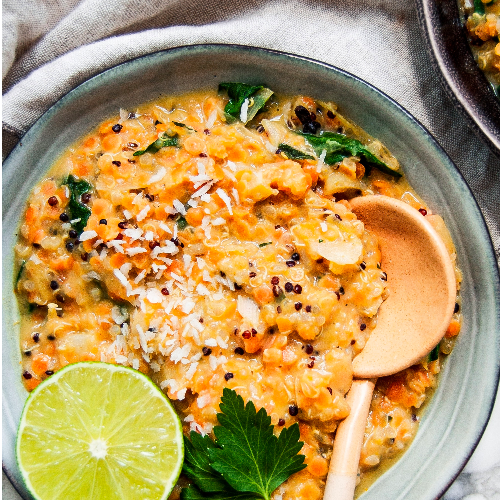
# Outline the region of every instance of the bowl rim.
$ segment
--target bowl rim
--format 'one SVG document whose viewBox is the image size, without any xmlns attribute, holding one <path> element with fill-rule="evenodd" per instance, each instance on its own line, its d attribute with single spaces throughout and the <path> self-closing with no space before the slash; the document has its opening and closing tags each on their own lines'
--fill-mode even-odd
<svg viewBox="0 0 500 500">
<path fill-rule="evenodd" d="M 418 18 L 424 37 L 424 41 L 433 66 L 448 97 L 466 120 L 469 126 L 488 146 L 495 155 L 500 159 L 500 98 L 496 97 L 490 84 L 475 60 L 470 47 L 460 13 L 457 0 L 442 0 L 438 2 L 431 0 L 416 0 Z"/>
<path fill-rule="evenodd" d="M 55 102 L 35 121 L 4 160 L 6 167 L 11 162 L 15 161 L 15 157 L 20 154 L 23 140 L 30 141 L 52 116 L 62 107 L 90 89 L 108 76 L 112 72 L 135 61 L 150 59 L 155 55 L 180 53 L 181 56 L 184 52 L 223 49 L 254 53 L 266 53 L 271 55 L 299 61 L 304 61 L 342 75 L 357 82 L 385 101 L 403 117 L 420 131 L 425 138 L 432 146 L 439 158 L 440 162 L 453 177 L 455 182 L 467 191 L 478 214 L 477 221 L 480 225 L 480 230 L 486 238 L 485 246 L 487 253 L 485 257 L 490 265 L 491 275 L 491 284 L 494 295 L 500 305 L 500 274 L 496 259 L 492 239 L 476 198 L 464 177 L 444 150 L 425 126 L 392 98 L 368 82 L 348 72 L 333 65 L 304 56 L 272 49 L 238 44 L 208 43 L 182 45 L 168 48 L 141 55 L 112 66 L 78 84 Z M 476 433 L 471 447 L 463 459 L 461 466 L 451 478 L 443 485 L 440 496 L 446 491 L 460 473 L 467 463 L 478 444 L 488 423 L 495 401 L 496 388 L 489 401 L 486 418 L 481 427 L 476 429 Z M 2 468 L 7 477 L 22 498 L 30 498 L 23 495 L 24 486 L 2 460 Z M 500 380 L 500 358 L 496 363 L 492 387 L 498 387 Z M 500 326 L 500 307 L 496 315 L 497 322 Z M 2 189 L 6 189 L 6 183 L 2 181 Z M 3 215 L 7 211 L 3 205 Z"/>
</svg>

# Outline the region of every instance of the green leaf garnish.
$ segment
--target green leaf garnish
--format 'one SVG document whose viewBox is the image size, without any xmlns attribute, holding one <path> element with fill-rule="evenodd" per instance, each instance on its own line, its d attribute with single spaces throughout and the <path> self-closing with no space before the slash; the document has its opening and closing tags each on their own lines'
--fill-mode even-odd
<svg viewBox="0 0 500 500">
<path fill-rule="evenodd" d="M 431 362 L 436 361 L 439 357 L 439 342 L 438 345 L 435 346 L 429 354 L 429 362 Z"/>
<path fill-rule="evenodd" d="M 318 242 L 321 243 L 325 240 L 322 239 L 319 239 Z"/>
<path fill-rule="evenodd" d="M 79 199 L 82 194 L 89 192 L 92 188 L 91 184 L 84 180 L 77 180 L 71 175 L 69 175 L 65 182 L 62 183 L 69 187 L 70 197 L 67 209 L 71 220 L 79 220 L 76 222 L 72 223 L 72 227 L 80 234 L 84 229 L 91 214 L 90 208 L 80 202 Z"/>
<path fill-rule="evenodd" d="M 485 13 L 485 4 L 480 0 L 474 0 L 474 12 L 479 13 L 477 14 L 484 15 Z"/>
<path fill-rule="evenodd" d="M 250 400 L 245 407 L 243 398 L 231 389 L 224 388 L 220 406 L 221 412 L 217 416 L 220 425 L 214 427 L 216 442 L 212 442 L 210 438 L 198 436 L 191 432 L 191 442 L 185 441 L 185 460 L 183 471 L 195 484 L 182 490 L 181 499 L 186 500 L 210 499 L 217 500 L 247 500 L 260 499 L 269 500 L 274 490 L 293 474 L 305 468 L 304 456 L 298 454 L 304 444 L 299 441 L 300 435 L 298 423 L 283 429 L 278 438 L 274 434 L 271 419 L 263 408 L 257 412 L 254 405 Z"/>
<path fill-rule="evenodd" d="M 248 99 L 248 107 L 246 115 L 246 119 L 242 120 L 245 124 L 252 120 L 258 112 L 262 108 L 274 92 L 262 85 L 254 86 L 242 83 L 219 83 L 219 91 L 226 90 L 230 99 L 224 108 L 225 114 L 232 118 L 241 119 L 241 109 L 246 99 Z"/>
<path fill-rule="evenodd" d="M 153 154 L 158 152 L 161 148 L 173 146 L 174 148 L 179 146 L 178 140 L 178 136 L 177 134 L 171 137 L 169 137 L 165 131 L 157 140 L 152 143 L 145 149 L 134 152 L 133 156 L 138 156 L 142 155 L 146 153 L 151 153 Z"/>
<path fill-rule="evenodd" d="M 189 225 L 187 221 L 184 216 L 180 216 L 177 220 L 177 226 L 179 230 L 183 230 Z"/>
<path fill-rule="evenodd" d="M 364 165 L 368 172 L 373 166 L 384 173 L 398 178 L 402 177 L 402 174 L 392 169 L 379 159 L 372 153 L 358 140 L 349 138 L 341 134 L 330 132 L 324 132 L 319 136 L 311 134 L 300 133 L 313 147 L 319 156 L 322 152 L 326 150 L 326 154 L 324 161 L 327 165 L 332 165 L 340 161 L 345 157 L 356 156 L 360 158 L 360 162 Z"/>
<path fill-rule="evenodd" d="M 172 121 L 174 122 L 171 122 L 177 126 L 185 128 L 191 131 L 193 131 L 195 130 L 191 127 L 186 125 L 186 124 L 179 122 Z"/>
<path fill-rule="evenodd" d="M 284 143 L 280 143 L 282 144 L 279 144 L 278 149 L 289 159 L 296 160 L 300 160 L 309 159 L 313 160 L 316 159 L 312 156 L 302 152 L 301 151 L 296 149 L 291 146 Z"/>
<path fill-rule="evenodd" d="M 265 242 L 260 244 L 259 243 L 259 247 L 261 247 L 261 248 L 272 244 L 272 242 Z"/>
</svg>

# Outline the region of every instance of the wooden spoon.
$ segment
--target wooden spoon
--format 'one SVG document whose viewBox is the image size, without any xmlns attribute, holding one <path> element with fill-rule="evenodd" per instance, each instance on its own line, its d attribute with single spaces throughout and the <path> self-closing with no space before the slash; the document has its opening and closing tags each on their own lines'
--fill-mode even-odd
<svg viewBox="0 0 500 500">
<path fill-rule="evenodd" d="M 361 449 L 372 395 L 377 377 L 392 375 L 417 363 L 435 347 L 444 335 L 452 317 L 456 295 L 455 269 L 443 242 L 428 220 L 417 210 L 405 203 L 386 196 L 362 196 L 351 200 L 352 209 L 368 230 L 378 237 L 382 258 L 382 270 L 387 273 L 387 286 L 390 294 L 379 309 L 377 325 L 371 334 L 363 350 L 353 359 L 353 372 L 355 379 L 346 398 L 351 407 L 350 415 L 339 424 L 336 434 L 330 467 L 323 500 L 352 500 L 355 487 Z"/>
</svg>

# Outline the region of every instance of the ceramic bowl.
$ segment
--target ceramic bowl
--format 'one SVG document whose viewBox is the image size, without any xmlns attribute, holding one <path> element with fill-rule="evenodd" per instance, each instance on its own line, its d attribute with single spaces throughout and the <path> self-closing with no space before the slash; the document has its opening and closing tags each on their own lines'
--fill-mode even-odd
<svg viewBox="0 0 500 500">
<path fill-rule="evenodd" d="M 495 154 L 500 158 L 500 101 L 495 95 L 491 86 L 475 61 L 467 39 L 466 31 L 459 13 L 458 0 L 417 0 L 417 8 L 419 21 L 423 31 L 427 48 L 434 66 L 440 78 L 442 85 L 448 96 L 466 119 L 471 127 L 490 147 Z"/>
<path fill-rule="evenodd" d="M 127 109 L 163 94 L 182 93 L 193 89 L 215 88 L 220 81 L 262 82 L 279 93 L 304 94 L 338 103 L 341 112 L 385 144 L 399 160 L 410 182 L 434 211 L 443 216 L 453 236 L 463 277 L 462 295 L 464 323 L 457 343 L 442 372 L 439 387 L 424 415 L 418 434 L 408 451 L 363 494 L 363 500 L 389 499 L 422 500 L 436 499 L 444 492 L 468 460 L 482 434 L 492 407 L 498 381 L 500 336 L 499 311 L 500 295 L 497 269 L 490 238 L 480 211 L 466 183 L 450 160 L 428 132 L 402 108 L 379 91 L 361 80 L 332 66 L 301 57 L 257 48 L 229 45 L 199 45 L 176 48 L 148 55 L 117 66 L 87 81 L 66 95 L 36 122 L 5 162 L 3 180 L 3 399 L 3 448 L 4 470 L 24 498 L 30 498 L 22 485 L 14 454 L 16 429 L 27 393 L 21 382 L 17 308 L 13 288 L 13 250 L 19 223 L 29 192 L 65 148 L 106 118 L 117 114 L 120 107 Z"/>
</svg>

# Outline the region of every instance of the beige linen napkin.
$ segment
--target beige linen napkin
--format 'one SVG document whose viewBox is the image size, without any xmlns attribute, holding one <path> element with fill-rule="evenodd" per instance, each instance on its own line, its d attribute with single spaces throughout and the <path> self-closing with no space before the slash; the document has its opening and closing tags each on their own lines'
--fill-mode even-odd
<svg viewBox="0 0 500 500">
<path fill-rule="evenodd" d="M 50 105 L 82 81 L 118 63 L 151 52 L 180 45 L 207 42 L 248 44 L 291 52 L 321 60 L 353 73 L 379 88 L 402 105 L 429 129 L 455 162 L 472 189 L 487 221 L 498 258 L 500 254 L 500 162 L 470 130 L 444 94 L 425 51 L 413 4 L 394 0 L 373 0 L 368 2 L 315 0 L 292 1 L 282 0 L 106 0 L 3 0 L 3 90 L 4 154 L 9 151 L 22 135 Z"/>
</svg>

